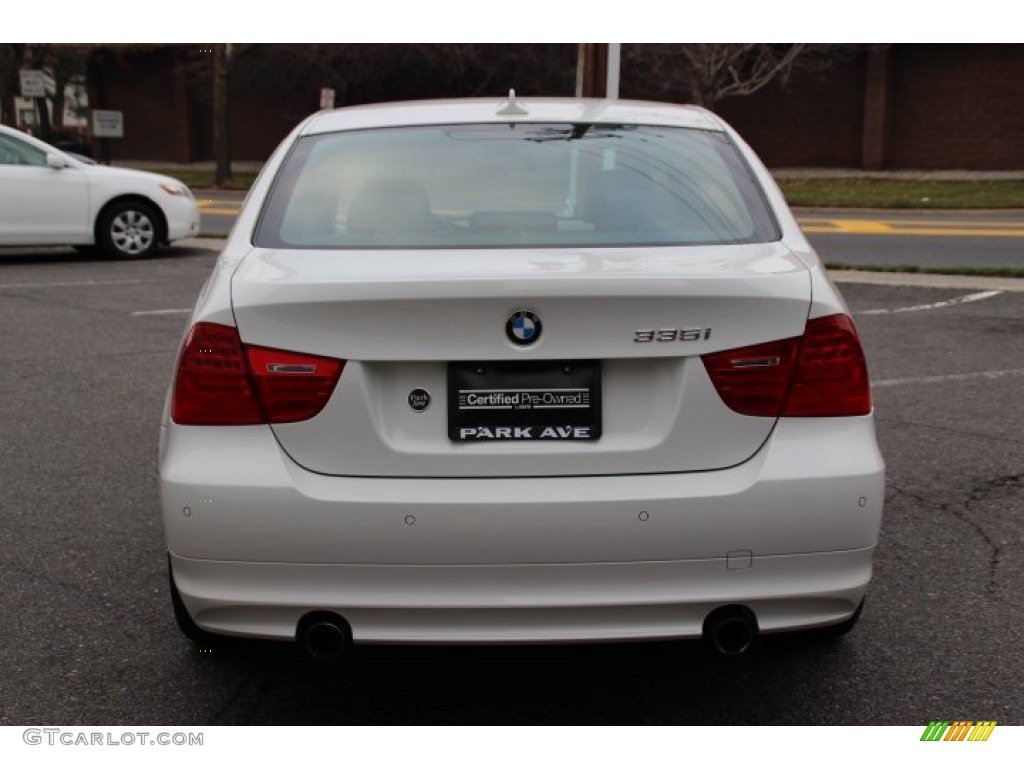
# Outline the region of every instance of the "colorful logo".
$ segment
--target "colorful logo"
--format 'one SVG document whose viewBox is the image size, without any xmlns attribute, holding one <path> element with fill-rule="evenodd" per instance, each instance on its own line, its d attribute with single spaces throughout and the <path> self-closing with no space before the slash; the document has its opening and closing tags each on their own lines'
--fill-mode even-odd
<svg viewBox="0 0 1024 768">
<path fill-rule="evenodd" d="M 930 721 L 921 737 L 920 741 L 987 741 L 997 723 L 996 721 Z"/>
</svg>

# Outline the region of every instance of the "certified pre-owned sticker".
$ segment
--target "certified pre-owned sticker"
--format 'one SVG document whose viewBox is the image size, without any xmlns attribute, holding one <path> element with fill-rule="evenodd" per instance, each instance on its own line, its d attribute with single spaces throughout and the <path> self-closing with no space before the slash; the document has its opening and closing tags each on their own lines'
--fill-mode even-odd
<svg viewBox="0 0 1024 768">
<path fill-rule="evenodd" d="M 586 388 L 532 388 L 530 389 L 496 389 L 462 390 L 458 393 L 458 406 L 460 410 L 513 410 L 520 411 L 538 409 L 558 409 L 567 408 L 588 409 L 590 405 L 590 390 Z"/>
</svg>

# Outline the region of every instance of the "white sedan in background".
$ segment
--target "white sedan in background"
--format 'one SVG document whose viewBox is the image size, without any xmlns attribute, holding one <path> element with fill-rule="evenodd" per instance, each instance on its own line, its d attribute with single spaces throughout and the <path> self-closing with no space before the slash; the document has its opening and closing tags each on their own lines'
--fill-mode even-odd
<svg viewBox="0 0 1024 768">
<path fill-rule="evenodd" d="M 860 341 L 847 309 L 763 165 L 728 125 L 704 109 L 649 103 L 512 97 L 367 106 L 317 113 L 285 139 L 252 189 L 191 318 L 169 394 L 160 437 L 161 495 L 175 613 L 183 632 L 202 643 L 219 634 L 300 641 L 315 656 L 332 658 L 354 643 L 538 643 L 703 637 L 725 654 L 743 653 L 758 634 L 815 628 L 842 633 L 855 624 L 871 575 L 883 504 L 884 466 L 875 441 L 868 376 Z"/>
<path fill-rule="evenodd" d="M 97 246 L 111 257 L 125 259 L 146 257 L 161 245 L 198 234 L 200 217 L 197 205 L 187 186 L 171 177 L 135 170 L 108 167 L 84 162 L 20 131 L 0 125 L 0 246 L 72 246 L 83 248 Z"/>
</svg>

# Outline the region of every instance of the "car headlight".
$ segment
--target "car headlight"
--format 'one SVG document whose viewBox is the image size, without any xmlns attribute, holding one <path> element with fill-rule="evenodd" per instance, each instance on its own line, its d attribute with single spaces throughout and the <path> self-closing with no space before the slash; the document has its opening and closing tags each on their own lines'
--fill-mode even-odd
<svg viewBox="0 0 1024 768">
<path fill-rule="evenodd" d="M 189 188 L 182 184 L 161 183 L 160 186 L 164 191 L 173 196 L 181 196 L 189 198 L 192 198 L 192 194 Z"/>
</svg>

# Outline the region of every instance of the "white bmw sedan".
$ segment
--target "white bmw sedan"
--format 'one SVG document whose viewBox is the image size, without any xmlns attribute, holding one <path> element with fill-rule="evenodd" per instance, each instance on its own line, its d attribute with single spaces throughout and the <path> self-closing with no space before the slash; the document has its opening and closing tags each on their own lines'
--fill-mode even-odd
<svg viewBox="0 0 1024 768">
<path fill-rule="evenodd" d="M 514 98 L 370 105 L 313 114 L 284 141 L 258 178 L 192 315 L 171 385 L 160 438 L 161 497 L 176 617 L 185 634 L 202 643 L 223 635 L 300 641 L 314 656 L 331 657 L 354 643 L 536 643 L 704 637 L 725 654 L 743 652 L 758 634 L 816 627 L 842 633 L 856 622 L 871 575 L 882 511 L 884 466 L 876 445 L 866 361 L 849 313 L 764 167 L 728 125 L 704 109 L 650 103 Z"/>
<path fill-rule="evenodd" d="M 84 250 L 96 246 L 111 257 L 126 259 L 147 257 L 161 245 L 198 234 L 200 218 L 197 205 L 188 187 L 173 178 L 141 171 L 96 165 L 80 160 L 20 131 L 0 126 L 0 246 L 74 246 Z"/>
</svg>

